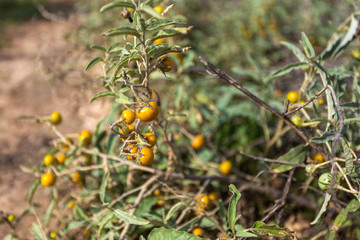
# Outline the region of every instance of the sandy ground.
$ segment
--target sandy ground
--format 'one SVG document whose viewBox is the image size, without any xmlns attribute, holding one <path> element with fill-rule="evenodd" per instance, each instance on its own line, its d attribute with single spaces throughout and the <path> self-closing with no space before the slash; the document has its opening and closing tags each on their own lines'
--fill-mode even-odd
<svg viewBox="0 0 360 240">
<path fill-rule="evenodd" d="M 39 163 L 51 145 L 51 141 L 55 136 L 46 125 L 40 125 L 30 120 L 18 119 L 22 115 L 48 116 L 55 109 L 63 114 L 63 122 L 59 128 L 63 133 L 76 133 L 83 129 L 95 130 L 97 121 L 107 114 L 107 105 L 102 101 L 96 101 L 90 104 L 89 100 L 93 94 L 101 89 L 101 83 L 94 78 L 95 73 L 84 73 L 84 67 L 91 58 L 88 50 L 75 49 L 69 38 L 65 38 L 73 33 L 81 23 L 81 19 L 76 19 L 70 15 L 58 21 L 52 21 L 44 19 L 34 19 L 6 30 L 6 38 L 4 46 L 0 46 L 0 157 L 0 210 L 5 214 L 11 213 L 18 215 L 27 205 L 26 198 L 27 192 L 35 177 L 20 170 L 20 165 L 28 165 L 29 161 Z M 20 234 L 20 239 L 32 239 L 28 229 L 34 220 L 29 217 L 21 221 L 16 227 Z M 34 201 L 44 202 L 49 193 L 48 189 L 42 189 L 36 197 Z M 2 239 L 11 229 L 5 224 L 0 224 L 0 238 Z"/>
</svg>

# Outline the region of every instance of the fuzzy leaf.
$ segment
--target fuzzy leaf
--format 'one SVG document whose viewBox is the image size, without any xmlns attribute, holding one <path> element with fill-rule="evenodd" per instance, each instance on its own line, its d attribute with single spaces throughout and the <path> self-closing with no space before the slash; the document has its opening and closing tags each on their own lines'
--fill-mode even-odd
<svg viewBox="0 0 360 240">
<path fill-rule="evenodd" d="M 341 137 L 340 139 L 342 146 L 344 154 L 345 162 L 346 160 L 345 167 L 345 174 L 349 174 L 352 173 L 354 166 L 353 161 L 353 157 L 349 146 L 347 142 Z"/>
<path fill-rule="evenodd" d="M 235 232 L 235 231 L 234 227 L 237 220 L 236 215 L 236 207 L 239 200 L 241 196 L 241 194 L 233 184 L 230 184 L 229 187 L 229 191 L 232 192 L 233 195 L 232 196 L 229 204 L 228 215 L 229 228 L 233 231 L 231 232 Z"/>
<path fill-rule="evenodd" d="M 278 158 L 279 161 L 284 161 L 288 162 L 297 163 L 299 164 L 303 162 L 304 161 L 307 154 L 307 147 L 303 145 L 299 145 Z M 274 163 L 271 165 L 271 169 L 275 172 L 279 173 L 283 172 L 288 171 L 294 168 L 295 167 L 291 165 L 277 164 L 279 163 Z"/>
<path fill-rule="evenodd" d="M 111 91 L 104 91 L 99 93 L 98 93 L 93 96 L 90 101 L 90 103 L 91 103 L 98 98 L 106 96 L 115 96 L 115 94 Z"/>
<path fill-rule="evenodd" d="M 85 72 L 86 72 L 92 68 L 93 66 L 99 62 L 103 61 L 104 60 L 100 57 L 99 57 L 92 59 L 87 66 L 85 70 Z"/>
<path fill-rule="evenodd" d="M 111 2 L 107 4 L 102 7 L 101 6 L 100 12 L 103 12 L 116 7 L 125 7 L 135 9 L 135 5 L 133 3 L 121 1 L 114 1 L 112 2 Z"/>
<path fill-rule="evenodd" d="M 286 74 L 292 71 L 292 70 L 301 68 L 305 66 L 308 66 L 308 63 L 304 62 L 297 62 L 299 63 L 290 64 L 279 70 L 272 74 L 274 75 L 271 76 L 276 77 L 278 77 Z"/>
<path fill-rule="evenodd" d="M 289 48 L 301 62 L 306 62 L 306 57 L 300 49 L 294 45 L 288 42 L 281 42 L 281 44 L 282 44 Z"/>
<path fill-rule="evenodd" d="M 116 214 L 114 215 L 123 221 L 130 224 L 137 225 L 144 225 L 149 224 L 149 221 L 128 213 L 120 210 L 118 209 L 113 209 L 113 213 Z"/>
<path fill-rule="evenodd" d="M 152 30 L 156 30 L 163 27 L 176 24 L 186 24 L 186 22 L 181 20 L 170 20 L 166 21 L 156 21 L 152 23 L 151 23 L 147 26 L 147 30 L 151 31 Z"/>
<path fill-rule="evenodd" d="M 100 188 L 99 196 L 101 201 L 104 203 L 105 195 L 105 194 L 107 183 L 109 176 L 109 172 L 108 172 L 104 174 Z"/>
<path fill-rule="evenodd" d="M 159 31 L 155 33 L 154 33 L 151 39 L 153 41 L 155 41 L 157 39 L 171 37 L 181 35 L 181 32 L 178 31 L 174 29 L 164 29 Z"/>
<path fill-rule="evenodd" d="M 167 222 L 171 217 L 175 215 L 176 212 L 186 206 L 183 204 L 185 203 L 179 202 L 178 203 L 172 206 L 168 212 L 166 216 L 164 221 Z"/>
<path fill-rule="evenodd" d="M 322 214 L 327 210 L 327 206 L 331 198 L 331 195 L 328 193 L 326 193 L 323 204 L 317 216 L 310 224 L 312 225 L 316 224 L 319 220 Z"/>
<path fill-rule="evenodd" d="M 167 229 L 163 227 L 159 228 L 154 228 L 151 232 L 148 237 L 148 240 L 194 240 L 206 240 L 193 234 L 188 233 L 183 231 L 177 231 L 174 229 Z"/>
<path fill-rule="evenodd" d="M 315 56 L 315 52 L 309 40 L 304 32 L 302 32 L 302 39 L 301 44 L 305 50 L 305 51 L 308 55 L 309 58 L 313 58 Z"/>
<path fill-rule="evenodd" d="M 334 140 L 335 134 L 336 133 L 331 132 L 327 132 L 322 135 L 323 136 L 318 137 L 314 137 L 310 139 L 312 141 L 310 142 L 316 143 L 318 144 L 323 143 Z"/>
<path fill-rule="evenodd" d="M 114 28 L 107 31 L 108 32 L 102 33 L 106 36 L 110 36 L 125 35 L 132 35 L 138 37 L 140 37 L 140 34 L 136 29 L 128 27 L 121 27 L 117 28 Z"/>
<path fill-rule="evenodd" d="M 263 222 L 258 221 L 256 222 L 255 222 L 251 229 L 254 232 L 261 235 L 268 235 L 278 237 L 292 237 L 293 235 L 291 231 L 289 229 L 281 227 L 275 224 L 267 225 Z"/>
</svg>

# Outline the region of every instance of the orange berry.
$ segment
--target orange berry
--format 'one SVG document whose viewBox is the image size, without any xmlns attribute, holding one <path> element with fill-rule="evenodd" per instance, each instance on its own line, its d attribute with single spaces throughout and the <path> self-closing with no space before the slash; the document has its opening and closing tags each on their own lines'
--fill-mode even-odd
<svg viewBox="0 0 360 240">
<path fill-rule="evenodd" d="M 150 165 L 153 161 L 154 157 L 153 151 L 149 148 L 147 147 L 143 147 L 140 152 L 141 156 L 140 159 L 141 164 L 145 166 L 146 166 Z"/>
<path fill-rule="evenodd" d="M 318 163 L 320 163 L 324 162 L 324 158 L 322 154 L 320 153 L 316 153 L 318 154 L 314 155 L 313 160 Z"/>
<path fill-rule="evenodd" d="M 199 236 L 202 236 L 203 232 L 204 231 L 200 228 L 195 228 L 192 230 L 192 234 Z"/>
<path fill-rule="evenodd" d="M 53 155 L 49 154 L 48 154 L 44 157 L 44 161 L 43 159 L 45 165 L 48 166 L 53 165 L 55 163 L 55 159 Z"/>
<path fill-rule="evenodd" d="M 210 199 L 214 201 L 218 201 L 219 200 L 219 196 L 218 193 L 214 192 L 210 192 L 208 196 L 209 196 Z"/>
<path fill-rule="evenodd" d="M 163 44 L 165 42 L 163 38 L 159 38 L 159 39 L 154 40 L 154 44 Z"/>
<path fill-rule="evenodd" d="M 80 134 L 78 138 L 79 142 L 82 142 L 82 146 L 87 146 L 91 144 L 92 137 L 92 133 L 91 132 L 87 130 L 83 130 Z"/>
<path fill-rule="evenodd" d="M 76 172 L 72 174 L 72 181 L 77 184 L 81 186 L 82 184 L 83 186 L 82 174 L 80 172 Z"/>
<path fill-rule="evenodd" d="M 231 162 L 232 161 L 226 160 L 220 164 L 219 169 L 220 167 L 220 171 L 223 175 L 227 175 L 231 173 L 233 166 Z"/>
<path fill-rule="evenodd" d="M 62 153 L 58 153 L 56 156 L 56 159 L 59 164 L 64 164 L 64 163 L 66 159 L 66 155 Z"/>
<path fill-rule="evenodd" d="M 69 201 L 68 206 L 68 208 L 73 209 L 75 205 L 75 202 L 73 201 Z"/>
<path fill-rule="evenodd" d="M 211 203 L 210 200 L 209 196 L 205 194 L 199 194 L 197 197 L 197 203 L 199 207 L 205 209 L 209 207 Z"/>
<path fill-rule="evenodd" d="M 159 110 L 159 106 L 154 101 L 150 101 L 149 104 L 150 106 L 151 104 L 152 108 L 148 107 L 137 108 L 136 113 L 137 117 L 142 121 L 147 122 L 153 121 L 158 116 Z"/>
<path fill-rule="evenodd" d="M 153 147 L 156 143 L 157 140 L 155 135 L 153 133 L 149 132 L 145 134 L 144 135 L 144 136 L 147 141 L 150 145 L 150 147 Z"/>
<path fill-rule="evenodd" d="M 127 124 L 129 124 L 133 123 L 135 119 L 135 115 L 134 111 L 127 109 L 122 112 L 122 116 Z"/>
<path fill-rule="evenodd" d="M 204 137 L 200 134 L 196 136 L 192 139 L 191 144 L 191 146 L 195 149 L 199 149 L 203 147 L 205 145 L 205 141 Z"/>
<path fill-rule="evenodd" d="M 158 197 L 162 196 L 162 194 L 160 190 L 159 189 L 155 189 L 153 193 L 153 195 Z"/>
<path fill-rule="evenodd" d="M 156 201 L 156 203 L 159 207 L 163 207 L 165 205 L 165 201 L 161 199 L 160 199 Z"/>
<path fill-rule="evenodd" d="M 324 104 L 325 100 L 323 98 L 319 98 L 317 102 L 317 103 L 321 105 Z"/>
<path fill-rule="evenodd" d="M 171 71 L 174 65 L 174 64 L 173 60 L 169 57 L 165 56 L 160 59 L 160 65 L 159 67 L 161 71 L 166 72 L 167 72 Z"/>
<path fill-rule="evenodd" d="M 55 184 L 56 180 L 56 176 L 53 174 L 49 172 L 45 173 L 41 176 L 41 177 L 40 181 L 42 185 L 46 187 L 53 186 Z"/>
<path fill-rule="evenodd" d="M 138 153 L 138 147 L 135 145 L 133 145 L 130 151 L 131 154 L 135 154 Z M 129 160 L 133 160 L 137 157 L 129 155 L 128 155 L 127 158 Z"/>
</svg>

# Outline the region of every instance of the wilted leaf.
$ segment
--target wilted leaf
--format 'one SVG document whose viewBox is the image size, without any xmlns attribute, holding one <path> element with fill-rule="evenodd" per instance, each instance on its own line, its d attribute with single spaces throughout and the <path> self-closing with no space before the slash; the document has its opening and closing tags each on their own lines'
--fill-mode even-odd
<svg viewBox="0 0 360 240">
<path fill-rule="evenodd" d="M 254 232 L 258 234 L 264 235 L 268 235 L 272 236 L 281 237 L 293 236 L 293 234 L 290 230 L 286 228 L 280 227 L 278 225 L 274 224 L 267 225 L 263 222 L 258 221 L 256 222 L 255 222 L 251 229 Z"/>
<path fill-rule="evenodd" d="M 316 224 L 319 220 L 322 214 L 327 210 L 327 206 L 331 198 L 331 195 L 328 193 L 326 193 L 323 204 L 316 218 L 314 218 L 316 219 L 309 224 L 313 225 Z"/>
<path fill-rule="evenodd" d="M 349 174 L 352 173 L 354 167 L 353 160 L 353 156 L 351 152 L 350 148 L 347 142 L 341 137 L 340 140 L 342 145 L 344 156 L 346 162 L 345 163 L 345 174 Z"/>
<path fill-rule="evenodd" d="M 229 191 L 233 194 L 230 201 L 228 211 L 228 216 L 229 228 L 233 231 L 231 232 L 235 232 L 234 226 L 238 218 L 236 218 L 236 211 L 237 213 L 236 207 L 239 200 L 241 196 L 241 194 L 233 184 L 230 184 L 229 187 Z"/>
</svg>

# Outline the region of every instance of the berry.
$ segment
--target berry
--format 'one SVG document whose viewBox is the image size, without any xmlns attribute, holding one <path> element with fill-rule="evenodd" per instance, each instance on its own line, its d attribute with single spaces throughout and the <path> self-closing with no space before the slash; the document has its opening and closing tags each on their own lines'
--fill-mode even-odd
<svg viewBox="0 0 360 240">
<path fill-rule="evenodd" d="M 10 214 L 7 219 L 10 223 L 11 222 L 15 219 L 15 215 L 14 214 Z"/>
<path fill-rule="evenodd" d="M 136 113 L 137 117 L 142 121 L 147 122 L 153 121 L 158 116 L 159 110 L 159 106 L 154 101 L 150 101 L 148 104 L 152 106 L 152 108 L 144 106 L 145 107 L 137 108 Z"/>
<path fill-rule="evenodd" d="M 197 204 L 200 208 L 205 209 L 209 207 L 211 203 L 210 200 L 209 196 L 205 194 L 199 194 L 197 197 Z"/>
<path fill-rule="evenodd" d="M 62 153 L 58 153 L 56 156 L 56 161 L 57 159 L 58 164 L 64 164 L 66 159 L 66 155 Z"/>
<path fill-rule="evenodd" d="M 293 116 L 292 118 L 291 116 L 291 120 L 296 126 L 300 127 L 302 125 L 302 121 L 301 117 L 297 116 Z"/>
<path fill-rule="evenodd" d="M 163 7 L 161 6 L 157 6 L 153 9 L 156 11 L 160 14 L 164 11 Z"/>
<path fill-rule="evenodd" d="M 195 228 L 192 230 L 192 234 L 199 236 L 202 236 L 203 232 L 204 231 L 200 228 Z"/>
<path fill-rule="evenodd" d="M 158 197 L 162 196 L 162 194 L 160 190 L 159 189 L 155 189 L 157 190 L 154 190 L 153 195 Z"/>
<path fill-rule="evenodd" d="M 156 139 L 157 141 L 156 137 L 153 133 L 149 132 L 145 134 L 144 135 L 144 136 L 147 141 L 150 145 L 150 147 L 153 147 L 156 143 Z"/>
<path fill-rule="evenodd" d="M 68 206 L 68 208 L 73 209 L 75 205 L 75 202 L 73 201 L 69 201 Z"/>
<path fill-rule="evenodd" d="M 40 181 L 42 185 L 46 187 L 53 186 L 55 184 L 56 180 L 56 176 L 53 174 L 49 172 L 48 173 L 44 173 L 41 177 Z"/>
<path fill-rule="evenodd" d="M 129 124 L 133 123 L 135 119 L 135 115 L 134 111 L 127 109 L 128 110 L 124 110 L 122 113 L 122 117 L 123 117 L 125 122 L 128 124 Z"/>
<path fill-rule="evenodd" d="M 162 207 L 165 205 L 165 201 L 161 199 L 160 199 L 156 201 L 157 206 Z"/>
<path fill-rule="evenodd" d="M 300 97 L 299 93 L 295 91 L 290 91 L 289 93 L 288 91 L 287 98 L 288 99 L 290 103 L 295 103 L 299 101 Z"/>
<path fill-rule="evenodd" d="M 333 178 L 333 174 L 331 173 L 324 173 L 319 177 L 318 184 L 320 189 L 322 190 L 326 190 L 330 188 L 330 185 Z"/>
<path fill-rule="evenodd" d="M 165 42 L 163 38 L 159 38 L 159 39 L 154 40 L 154 44 L 163 44 Z"/>
<path fill-rule="evenodd" d="M 126 10 L 125 10 L 121 12 L 121 16 L 126 19 L 130 18 L 131 16 L 131 15 L 130 11 Z"/>
<path fill-rule="evenodd" d="M 143 147 L 140 152 L 141 155 L 140 160 L 141 164 L 146 166 L 150 165 L 153 161 L 154 157 L 153 151 L 149 148 L 147 147 Z"/>
<path fill-rule="evenodd" d="M 324 162 L 324 158 L 322 154 L 320 153 L 316 153 L 318 154 L 314 155 L 313 160 L 318 163 L 320 163 Z"/>
<path fill-rule="evenodd" d="M 61 150 L 63 151 L 67 151 L 69 149 L 69 145 L 66 143 L 62 143 L 64 142 L 60 143 Z M 68 138 L 66 138 L 67 142 L 69 142 L 70 144 L 74 144 L 73 143 L 72 139 Z"/>
<path fill-rule="evenodd" d="M 226 160 L 225 161 L 221 163 L 219 167 L 221 172 L 223 175 L 227 175 L 231 173 L 233 166 L 231 162 L 232 161 Z"/>
<path fill-rule="evenodd" d="M 57 237 L 57 233 L 54 231 L 53 230 L 50 234 L 50 237 L 51 239 L 55 239 Z"/>
<path fill-rule="evenodd" d="M 45 165 L 48 166 L 53 165 L 55 163 L 55 159 L 53 155 L 49 154 L 48 154 L 44 157 L 44 161 L 43 159 Z"/>
<path fill-rule="evenodd" d="M 174 64 L 173 60 L 169 57 L 165 57 L 167 56 L 160 58 L 160 67 L 159 65 L 160 70 L 164 72 L 168 72 L 171 71 L 174 65 Z"/>
<path fill-rule="evenodd" d="M 325 102 L 323 98 L 319 98 L 317 101 L 317 103 L 321 105 L 325 103 L 323 102 Z"/>
<path fill-rule="evenodd" d="M 135 145 L 133 145 L 130 151 L 131 154 L 134 154 L 138 153 L 138 147 Z M 129 155 L 127 157 L 128 160 L 133 160 L 137 157 L 135 156 L 133 156 Z"/>
<path fill-rule="evenodd" d="M 60 113 L 55 111 L 56 112 L 52 112 L 51 116 L 50 119 L 51 117 L 51 122 L 53 125 L 57 125 L 61 123 L 62 121 L 62 117 Z"/>
<path fill-rule="evenodd" d="M 214 192 L 210 192 L 208 196 L 209 196 L 210 199 L 214 201 L 218 201 L 219 200 L 219 196 L 218 193 Z"/>
<path fill-rule="evenodd" d="M 91 132 L 87 130 L 83 130 L 80 134 L 78 138 L 79 142 L 83 143 L 82 144 L 82 146 L 87 146 L 91 144 L 92 137 L 92 133 Z"/>
<path fill-rule="evenodd" d="M 82 174 L 80 172 L 77 172 L 73 173 L 72 177 L 72 181 L 77 184 L 81 186 L 82 184 L 83 186 Z"/>
<path fill-rule="evenodd" d="M 196 136 L 192 139 L 191 144 L 191 146 L 195 149 L 199 149 L 203 147 L 205 145 L 205 141 L 203 136 L 200 134 Z"/>
</svg>

